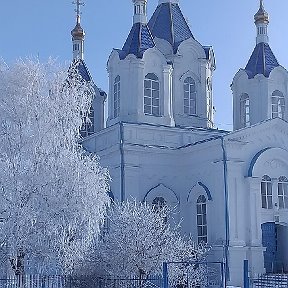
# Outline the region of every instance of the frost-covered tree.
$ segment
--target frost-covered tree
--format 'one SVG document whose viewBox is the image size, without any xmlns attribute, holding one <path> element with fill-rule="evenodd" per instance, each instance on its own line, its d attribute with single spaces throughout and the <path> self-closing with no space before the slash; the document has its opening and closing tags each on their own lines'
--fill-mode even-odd
<svg viewBox="0 0 288 288">
<path fill-rule="evenodd" d="M 107 193 L 109 177 L 108 172 L 100 167 L 97 157 L 87 155 L 79 143 L 79 131 L 94 94 L 93 87 L 82 79 L 77 70 L 78 63 L 74 62 L 68 70 L 50 60 L 46 63 L 41 63 L 37 60 L 18 60 L 10 67 L 0 60 L 0 217 L 4 219 L 0 226 L 0 241 L 7 243 L 11 266 L 16 274 L 22 274 L 32 265 L 34 273 L 53 273 L 70 272 L 78 261 L 83 260 L 90 247 L 94 245 L 95 237 L 99 232 L 109 200 Z M 27 267 L 23 268 L 23 263 L 28 263 Z"/>
<path fill-rule="evenodd" d="M 95 260 L 97 273 L 103 268 L 102 272 L 114 277 L 136 277 L 139 279 L 144 279 L 148 276 L 162 274 L 163 262 L 183 262 L 202 260 L 207 250 L 205 246 L 195 244 L 191 239 L 184 239 L 179 232 L 179 226 L 169 225 L 166 220 L 169 210 L 167 207 L 162 208 L 151 206 L 146 203 L 129 202 L 114 203 L 108 215 L 108 228 L 98 245 Z M 185 264 L 173 265 L 170 274 L 172 282 L 180 284 L 185 282 L 187 275 L 187 269 L 190 268 L 189 277 L 196 281 L 201 281 L 203 274 L 203 270 L 198 267 Z"/>
</svg>

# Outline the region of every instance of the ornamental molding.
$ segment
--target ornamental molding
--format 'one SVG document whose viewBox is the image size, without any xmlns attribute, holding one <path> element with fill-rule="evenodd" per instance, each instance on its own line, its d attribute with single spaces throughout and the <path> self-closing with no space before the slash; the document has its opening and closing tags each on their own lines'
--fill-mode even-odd
<svg viewBox="0 0 288 288">
<path fill-rule="evenodd" d="M 261 142 L 268 140 L 273 140 L 277 139 L 276 134 L 281 135 L 288 137 L 288 123 L 284 122 L 280 123 L 264 123 L 257 125 L 253 127 L 249 127 L 239 131 L 232 132 L 225 137 L 227 137 L 229 141 L 241 141 L 248 139 L 248 138 L 263 141 Z M 279 121 L 283 121 L 281 120 L 277 119 Z M 235 136 L 233 135 L 235 132 Z M 270 133 L 273 132 L 273 134 Z M 273 121 L 275 120 L 270 120 Z"/>
<path fill-rule="evenodd" d="M 162 197 L 170 204 L 179 204 L 179 199 L 176 193 L 170 188 L 164 184 L 163 183 L 159 183 L 159 184 L 155 186 L 148 190 L 143 199 L 143 201 L 147 201 L 152 203 L 153 199 L 156 197 Z"/>
<path fill-rule="evenodd" d="M 287 168 L 287 163 L 286 163 L 283 161 L 279 159 L 271 159 L 273 160 L 268 160 L 264 162 L 263 166 L 266 168 L 274 170 L 274 169 L 285 168 L 283 169 Z"/>
</svg>

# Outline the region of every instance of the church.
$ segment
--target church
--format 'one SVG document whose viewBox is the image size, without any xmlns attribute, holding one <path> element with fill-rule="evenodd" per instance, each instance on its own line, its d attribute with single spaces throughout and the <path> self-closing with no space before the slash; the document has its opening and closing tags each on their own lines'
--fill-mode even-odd
<svg viewBox="0 0 288 288">
<path fill-rule="evenodd" d="M 242 285 L 243 260 L 248 259 L 250 275 L 288 272 L 288 108 L 288 74 L 286 69 L 278 62 L 269 45 L 268 33 L 269 17 L 261 0 L 258 12 L 254 16 L 257 34 L 255 47 L 245 68 L 239 69 L 232 81 L 231 88 L 233 96 L 233 131 L 216 130 L 213 123 L 213 73 L 216 68 L 213 47 L 200 44 L 194 36 L 182 13 L 178 0 L 160 0 L 151 18 L 147 19 L 147 0 L 133 0 L 133 25 L 121 49 L 113 49 L 108 60 L 109 91 L 105 93 L 94 84 L 96 93 L 89 115 L 91 122 L 85 124 L 81 132 L 85 149 L 100 156 L 100 164 L 109 169 L 111 177 L 111 194 L 115 200 L 137 199 L 148 203 L 175 207 L 175 217 L 180 221 L 183 234 L 192 236 L 195 241 L 208 243 L 211 247 L 209 260 L 226 262 L 229 272 L 229 284 Z M 83 59 L 84 33 L 78 12 L 76 27 L 72 30 L 73 58 L 81 60 L 79 70 L 85 79 L 94 83 Z M 107 117 L 103 111 L 107 105 Z"/>
</svg>

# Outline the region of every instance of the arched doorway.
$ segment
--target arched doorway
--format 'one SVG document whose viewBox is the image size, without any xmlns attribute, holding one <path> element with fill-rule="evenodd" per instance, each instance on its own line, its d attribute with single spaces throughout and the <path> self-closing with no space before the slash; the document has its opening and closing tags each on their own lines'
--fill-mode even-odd
<svg viewBox="0 0 288 288">
<path fill-rule="evenodd" d="M 264 268 L 266 269 L 266 273 L 288 273 L 288 226 L 283 225 L 273 222 L 269 222 L 261 224 L 262 234 L 262 245 L 267 249 L 264 252 Z"/>
</svg>

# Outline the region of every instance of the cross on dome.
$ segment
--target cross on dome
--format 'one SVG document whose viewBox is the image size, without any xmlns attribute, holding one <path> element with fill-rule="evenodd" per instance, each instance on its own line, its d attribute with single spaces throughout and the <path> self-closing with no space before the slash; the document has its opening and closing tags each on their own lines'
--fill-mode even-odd
<svg viewBox="0 0 288 288">
<path fill-rule="evenodd" d="M 76 5 L 76 6 L 75 10 L 76 14 L 77 23 L 80 23 L 80 16 L 81 14 L 80 7 L 85 5 L 85 3 L 80 0 L 75 0 L 77 1 L 74 1 L 71 3 Z"/>
</svg>

